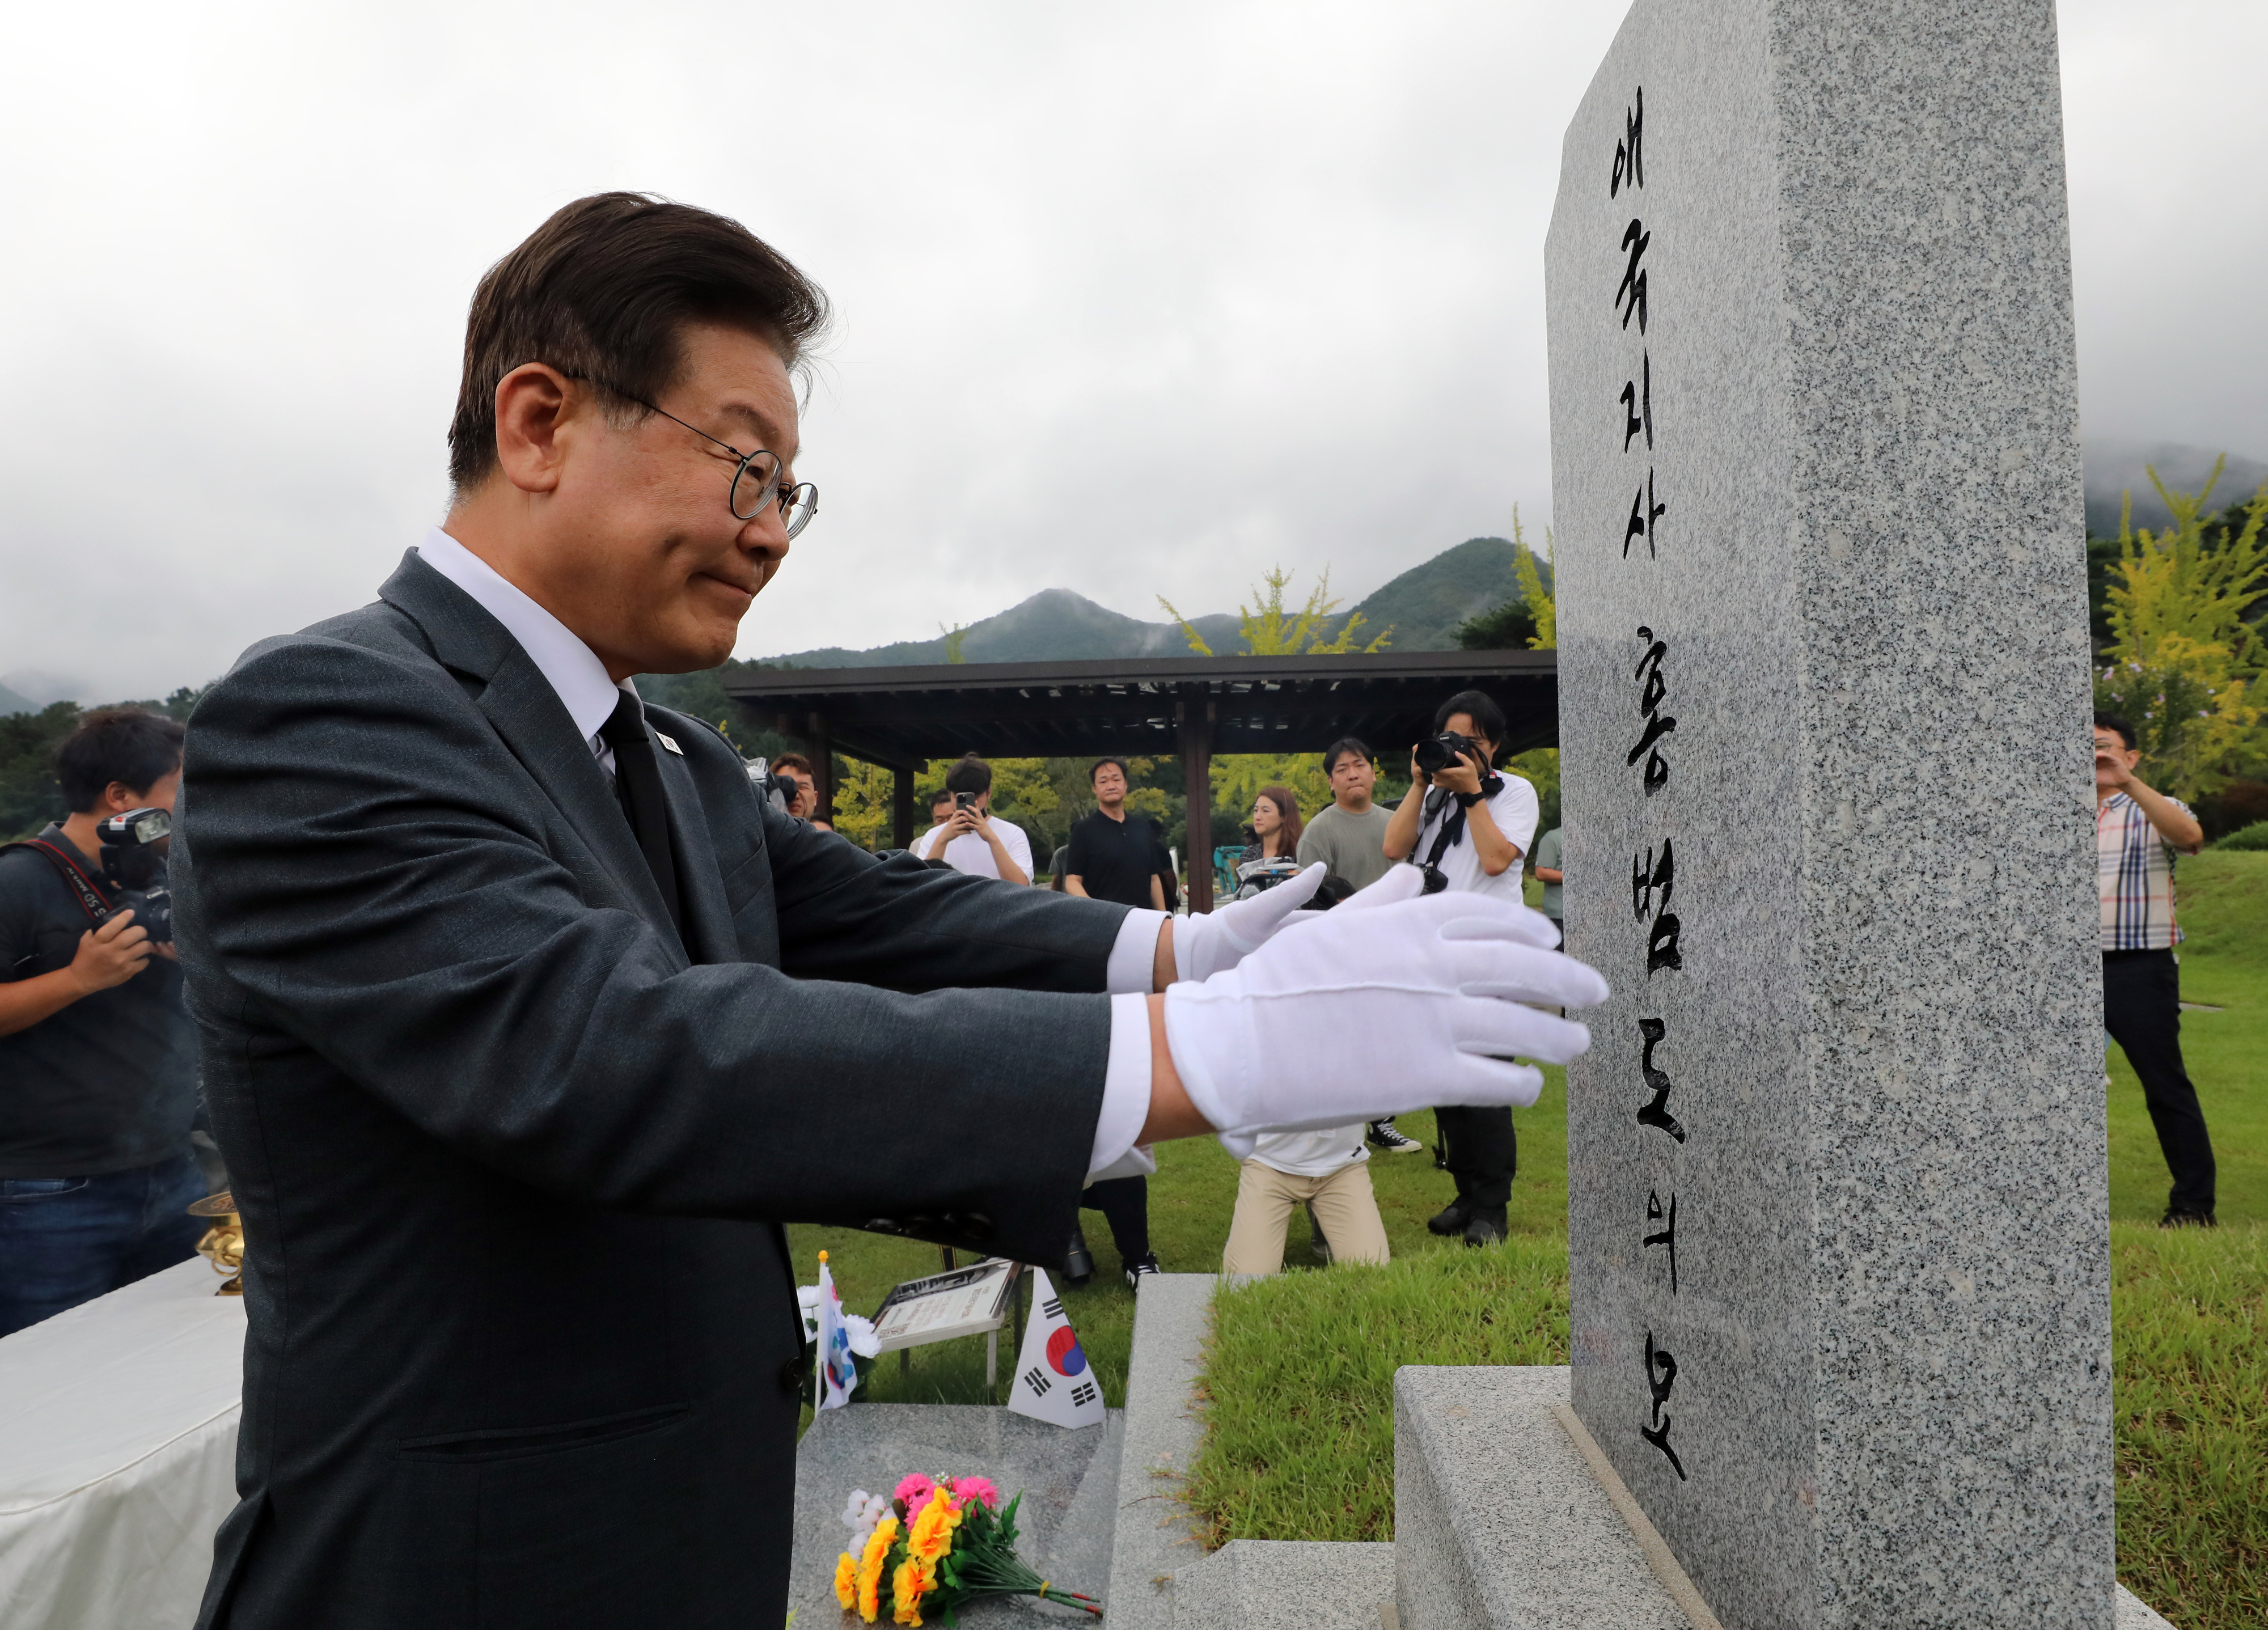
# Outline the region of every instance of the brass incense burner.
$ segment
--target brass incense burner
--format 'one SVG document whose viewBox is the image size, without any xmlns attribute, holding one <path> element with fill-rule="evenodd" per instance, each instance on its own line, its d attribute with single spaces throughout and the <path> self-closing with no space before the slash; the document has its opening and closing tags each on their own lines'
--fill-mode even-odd
<svg viewBox="0 0 2268 1630">
<path fill-rule="evenodd" d="M 189 1215 L 214 1219 L 195 1248 L 211 1262 L 216 1272 L 231 1276 L 219 1287 L 217 1296 L 240 1296 L 242 1292 L 241 1272 L 245 1251 L 244 1233 L 231 1191 L 224 1191 L 188 1207 Z"/>
</svg>

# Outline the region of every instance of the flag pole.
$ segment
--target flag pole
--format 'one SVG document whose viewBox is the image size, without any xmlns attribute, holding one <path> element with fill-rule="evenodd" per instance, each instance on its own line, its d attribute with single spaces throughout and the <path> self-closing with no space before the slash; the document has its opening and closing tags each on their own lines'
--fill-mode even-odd
<svg viewBox="0 0 2268 1630">
<path fill-rule="evenodd" d="M 814 1389 L 814 1422 L 823 1403 L 823 1380 L 826 1355 L 824 1340 L 825 1317 L 824 1302 L 827 1290 L 825 1272 L 829 1254 L 822 1249 L 818 1254 L 821 1274 L 820 1298 L 815 1311 L 818 1315 L 820 1340 L 815 1342 Z"/>
</svg>

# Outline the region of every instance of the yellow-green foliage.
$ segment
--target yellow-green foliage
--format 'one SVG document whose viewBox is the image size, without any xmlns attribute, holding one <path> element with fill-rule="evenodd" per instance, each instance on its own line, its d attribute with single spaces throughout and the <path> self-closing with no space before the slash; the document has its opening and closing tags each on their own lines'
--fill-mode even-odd
<svg viewBox="0 0 2268 1630">
<path fill-rule="evenodd" d="M 2098 708 L 2127 716 L 2136 727 L 2145 777 L 2161 789 L 2186 799 L 2216 790 L 2228 776 L 2257 763 L 2268 750 L 2260 691 L 2264 645 L 2244 614 L 2268 590 L 2268 488 L 2248 504 L 2243 524 L 2212 547 L 2205 538 L 2205 503 L 2220 472 L 2219 464 L 2202 491 L 2176 492 L 2151 477 L 2176 524 L 2161 533 L 2132 528 L 2129 500 L 2106 598 L 2112 642 L 2102 654 L 2095 689 Z"/>
<path fill-rule="evenodd" d="M 1386 649 L 1392 633 L 1391 626 L 1359 648 L 1355 642 L 1359 628 L 1367 620 L 1361 613 L 1351 613 L 1335 636 L 1326 642 L 1323 631 L 1340 601 L 1329 596 L 1328 565 L 1300 611 L 1288 611 L 1285 604 L 1285 591 L 1293 575 L 1278 566 L 1265 574 L 1266 593 L 1255 590 L 1256 608 L 1248 608 L 1240 601 L 1240 631 L 1248 656 L 1373 653 Z M 1181 625 L 1192 650 L 1205 657 L 1215 654 L 1197 630 L 1162 595 L 1158 603 Z"/>
<path fill-rule="evenodd" d="M 1517 506 L 1513 507 L 1513 540 L 1515 552 L 1514 572 L 1525 603 L 1535 620 L 1535 633 L 1529 640 L 1530 649 L 1556 649 L 1556 546 L 1550 532 L 1547 528 L 1547 555 L 1555 568 L 1554 590 L 1545 589 L 1535 556 L 1525 543 Z"/>
</svg>

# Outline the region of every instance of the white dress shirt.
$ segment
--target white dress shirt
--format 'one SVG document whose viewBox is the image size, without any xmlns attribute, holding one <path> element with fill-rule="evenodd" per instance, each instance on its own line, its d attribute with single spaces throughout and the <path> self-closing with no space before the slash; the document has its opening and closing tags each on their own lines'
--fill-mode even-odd
<svg viewBox="0 0 2268 1630">
<path fill-rule="evenodd" d="M 503 625 L 551 685 L 575 725 L 610 777 L 614 775 L 613 752 L 597 731 L 611 716 L 622 692 L 637 694 L 630 680 L 616 686 L 590 648 L 553 615 L 449 534 L 436 526 L 417 549 L 422 560 L 475 600 Z M 1088 1168 L 1090 1175 L 1114 1165 L 1131 1149 L 1148 1114 L 1152 1064 L 1146 996 L 1152 988 L 1155 946 L 1167 914 L 1152 910 L 1133 910 L 1125 919 L 1107 963 L 1106 987 L 1112 997 L 1112 1022 L 1103 1097 Z"/>
</svg>

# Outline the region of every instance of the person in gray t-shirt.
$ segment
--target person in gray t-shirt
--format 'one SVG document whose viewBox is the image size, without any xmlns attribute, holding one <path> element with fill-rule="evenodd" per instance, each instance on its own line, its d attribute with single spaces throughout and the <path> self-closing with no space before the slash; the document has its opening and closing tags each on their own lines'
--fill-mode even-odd
<svg viewBox="0 0 2268 1630">
<path fill-rule="evenodd" d="M 1392 863 L 1384 854 L 1383 840 L 1391 814 L 1372 802 L 1376 774 L 1368 748 L 1351 737 L 1333 744 L 1324 755 L 1325 772 L 1332 789 L 1334 803 L 1308 820 L 1297 848 L 1297 860 L 1303 866 L 1321 861 L 1331 877 L 1341 879 L 1349 889 L 1359 890 L 1384 875 Z"/>
<path fill-rule="evenodd" d="M 1360 740 L 1349 737 L 1335 743 L 1324 753 L 1323 767 L 1333 792 L 1333 803 L 1306 823 L 1295 855 L 1301 867 L 1321 861 L 1327 868 L 1327 881 L 1357 891 L 1380 879 L 1395 863 L 1386 856 L 1383 845 L 1391 814 L 1372 803 L 1376 770 L 1371 751 Z M 1425 1145 L 1399 1133 L 1389 1117 L 1367 1123 L 1366 1139 L 1373 1145 L 1389 1153 L 1418 1153 Z"/>
<path fill-rule="evenodd" d="M 1564 947 L 1562 842 L 1561 828 L 1555 826 L 1545 833 L 1537 841 L 1534 855 L 1535 873 L 1543 885 L 1537 908 L 1560 929 L 1561 943 Z"/>
</svg>

